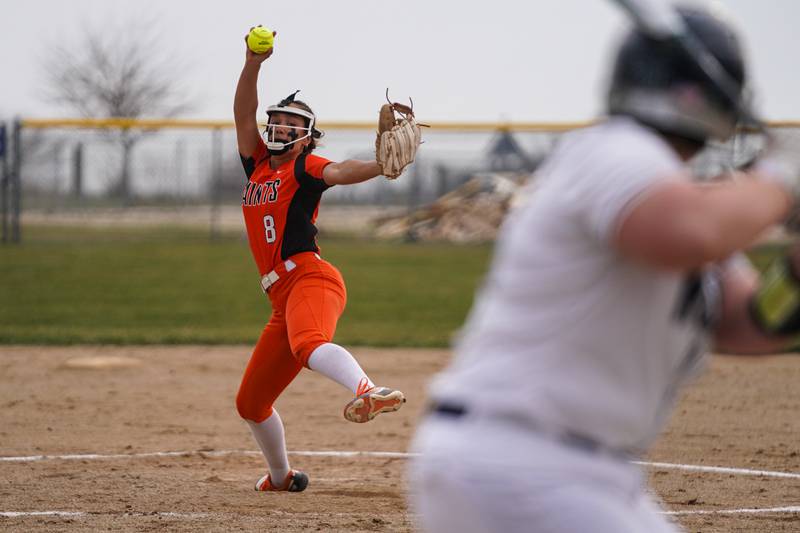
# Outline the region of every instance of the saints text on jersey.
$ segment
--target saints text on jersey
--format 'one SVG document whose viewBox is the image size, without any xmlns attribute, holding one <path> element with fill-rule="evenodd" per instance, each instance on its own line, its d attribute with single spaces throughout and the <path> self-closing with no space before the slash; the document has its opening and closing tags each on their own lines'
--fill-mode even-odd
<svg viewBox="0 0 800 533">
<path fill-rule="evenodd" d="M 242 200 L 242 205 L 247 206 L 262 205 L 268 202 L 272 203 L 276 201 L 278 196 L 278 189 L 281 179 L 269 181 L 260 184 L 252 181 L 248 182 L 244 190 Z"/>
</svg>

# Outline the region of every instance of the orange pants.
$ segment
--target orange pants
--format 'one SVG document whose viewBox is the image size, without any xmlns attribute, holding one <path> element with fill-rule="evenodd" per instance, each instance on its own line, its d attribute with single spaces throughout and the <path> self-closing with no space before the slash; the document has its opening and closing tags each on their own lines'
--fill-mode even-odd
<svg viewBox="0 0 800 533">
<path fill-rule="evenodd" d="M 268 295 L 272 304 L 272 314 L 255 347 L 244 374 L 236 399 L 237 409 L 241 417 L 256 422 L 261 422 L 271 415 L 273 403 L 306 364 L 310 355 L 318 346 L 332 340 L 338 320 L 346 305 L 346 289 L 341 275 L 336 268 L 312 252 L 295 254 L 291 259 L 297 266 L 278 280 L 269 290 Z"/>
</svg>

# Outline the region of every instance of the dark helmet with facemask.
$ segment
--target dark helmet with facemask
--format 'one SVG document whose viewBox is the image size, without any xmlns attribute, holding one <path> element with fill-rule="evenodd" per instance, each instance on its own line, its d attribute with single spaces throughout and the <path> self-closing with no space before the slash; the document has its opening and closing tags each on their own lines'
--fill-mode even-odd
<svg viewBox="0 0 800 533">
<path fill-rule="evenodd" d="M 263 135 L 264 140 L 270 155 L 280 155 L 287 152 L 293 144 L 309 137 L 316 139 L 323 137 L 323 132 L 315 128 L 316 120 L 314 113 L 303 103 L 295 100 L 298 90 L 282 100 L 276 105 L 268 107 L 267 111 L 268 119 L 266 128 Z M 289 141 L 279 141 L 276 136 L 277 125 L 273 124 L 271 120 L 272 114 L 278 112 L 302 117 L 305 121 L 305 126 L 301 127 L 293 126 L 279 126 L 288 130 Z"/>
<path fill-rule="evenodd" d="M 628 115 L 661 132 L 678 136 L 695 142 L 704 143 L 710 138 L 725 139 L 731 136 L 737 124 L 743 117 L 743 91 L 746 77 L 744 60 L 739 42 L 732 28 L 715 15 L 695 8 L 677 7 L 678 14 L 685 21 L 686 29 L 718 62 L 731 82 L 732 91 L 723 91 L 703 70 L 691 56 L 673 40 L 655 40 L 635 29 L 625 38 L 618 52 L 608 96 L 608 110 L 610 114 Z"/>
</svg>

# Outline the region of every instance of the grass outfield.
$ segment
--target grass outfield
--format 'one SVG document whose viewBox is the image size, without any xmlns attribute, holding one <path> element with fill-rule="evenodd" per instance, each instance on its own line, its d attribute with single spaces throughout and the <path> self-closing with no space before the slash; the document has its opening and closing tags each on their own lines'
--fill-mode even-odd
<svg viewBox="0 0 800 533">
<path fill-rule="evenodd" d="M 29 227 L 25 227 L 23 245 L 0 247 L 0 344 L 63 344 L 86 343 L 129 344 L 196 343 L 254 343 L 270 314 L 269 302 L 260 291 L 257 271 L 247 246 L 239 234 L 224 236 L 210 244 L 206 232 L 172 228 L 103 230 L 71 227 Z M 336 341 L 348 345 L 445 347 L 463 321 L 488 264 L 491 247 L 381 243 L 341 238 L 320 238 L 324 256 L 341 270 L 348 287 L 348 305 L 338 327 Z"/>
<path fill-rule="evenodd" d="M 89 344 L 254 343 L 270 314 L 269 302 L 260 291 L 257 272 L 246 244 L 238 233 L 223 236 L 211 244 L 205 231 L 172 228 L 103 230 L 71 227 L 25 227 L 22 246 L 0 246 L 0 344 Z M 348 287 L 348 305 L 338 327 L 336 341 L 348 345 L 447 347 L 455 331 L 461 326 L 488 265 L 492 247 L 433 244 L 397 244 L 340 238 L 321 238 L 322 254 L 341 270 Z M 761 268 L 780 248 L 768 246 L 750 255 Z"/>
</svg>

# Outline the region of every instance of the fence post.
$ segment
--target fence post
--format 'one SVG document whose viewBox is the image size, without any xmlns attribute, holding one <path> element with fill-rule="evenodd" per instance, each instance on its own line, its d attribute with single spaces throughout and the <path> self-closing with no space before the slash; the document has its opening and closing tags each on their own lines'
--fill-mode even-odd
<svg viewBox="0 0 800 533">
<path fill-rule="evenodd" d="M 220 128 L 214 128 L 212 135 L 212 172 L 210 188 L 210 240 L 216 240 L 219 236 L 220 230 L 219 225 L 220 225 L 221 181 L 221 142 L 222 140 Z"/>
<path fill-rule="evenodd" d="M 72 187 L 72 194 L 74 198 L 81 199 L 83 195 L 83 143 L 79 141 L 75 145 L 73 149 Z"/>
<path fill-rule="evenodd" d="M 14 122 L 12 135 L 13 139 L 14 155 L 12 162 L 12 168 L 10 177 L 11 181 L 11 242 L 16 243 L 20 243 L 21 239 L 20 218 L 21 214 L 21 178 L 22 152 L 21 133 L 22 127 L 21 120 L 17 119 Z"/>
<path fill-rule="evenodd" d="M 9 197 L 8 199 L 9 176 L 7 130 L 5 123 L 0 123 L 0 158 L 3 162 L 0 166 L 0 218 L 2 218 L 2 242 L 7 243 L 9 239 L 9 229 L 8 225 L 9 209 Z"/>
</svg>

